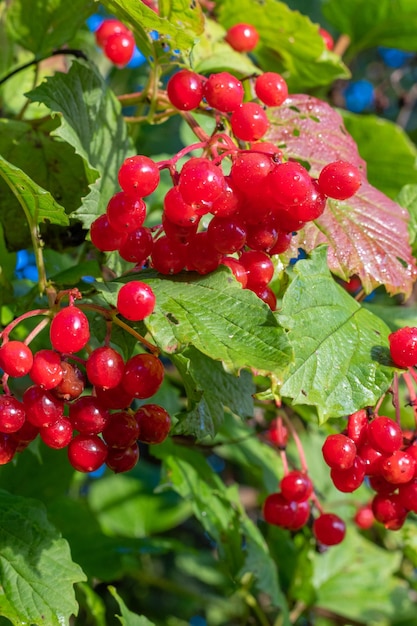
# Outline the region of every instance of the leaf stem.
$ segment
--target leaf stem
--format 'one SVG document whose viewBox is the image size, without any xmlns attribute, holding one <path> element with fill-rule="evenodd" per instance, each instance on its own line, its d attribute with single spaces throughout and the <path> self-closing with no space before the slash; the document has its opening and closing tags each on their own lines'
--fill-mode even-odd
<svg viewBox="0 0 417 626">
<path fill-rule="evenodd" d="M 51 52 L 51 53 L 41 57 L 36 57 L 30 61 L 16 68 L 0 79 L 0 85 L 4 83 L 12 77 L 18 73 L 30 67 L 35 64 L 39 64 L 40 62 L 45 60 L 53 56 L 64 55 L 69 55 L 74 56 L 77 58 L 82 58 L 88 62 L 88 58 L 83 51 L 76 49 L 65 49 L 63 50 L 55 50 Z"/>
</svg>

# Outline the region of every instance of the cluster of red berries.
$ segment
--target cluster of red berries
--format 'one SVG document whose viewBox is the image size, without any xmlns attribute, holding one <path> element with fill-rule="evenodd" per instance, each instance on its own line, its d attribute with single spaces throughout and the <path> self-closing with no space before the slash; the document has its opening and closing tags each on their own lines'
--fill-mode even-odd
<svg viewBox="0 0 417 626">
<path fill-rule="evenodd" d="M 334 513 L 326 513 L 322 511 L 311 480 L 306 469 L 289 471 L 287 467 L 280 483 L 278 491 L 268 495 L 263 504 L 263 517 L 266 522 L 294 532 L 299 530 L 309 524 L 312 518 L 312 533 L 321 546 L 331 546 L 339 544 L 345 538 L 346 528 L 344 521 Z M 288 439 L 288 430 L 282 422 L 282 418 L 276 418 L 270 425 L 268 431 L 268 440 L 284 454 Z M 313 518 L 313 507 L 319 511 L 319 515 Z"/>
<path fill-rule="evenodd" d="M 232 111 L 230 119 L 231 132 L 234 139 L 248 141 L 249 147 L 239 148 L 228 134 L 215 134 L 205 142 L 187 147 L 170 160 L 156 163 L 148 157 L 139 155 L 126 159 L 120 168 L 118 178 L 122 190 L 110 199 L 105 214 L 98 217 L 91 225 L 91 241 L 99 250 L 107 252 L 117 250 L 122 258 L 141 267 L 149 265 L 162 274 L 172 275 L 184 270 L 206 274 L 213 271 L 221 264 L 227 265 L 244 287 L 252 290 L 274 310 L 277 300 L 269 285 L 275 270 L 271 256 L 285 252 L 290 246 L 292 235 L 309 221 L 317 219 L 325 209 L 327 197 L 343 200 L 353 195 L 361 185 L 361 174 L 355 166 L 343 161 L 333 162 L 324 167 L 317 179 L 312 178 L 305 167 L 294 161 L 284 162 L 282 152 L 270 142 L 257 141 L 265 132 L 269 123 L 262 106 L 254 102 L 243 103 L 243 87 L 235 77 L 225 72 L 210 75 L 207 79 L 188 70 L 181 70 L 170 79 L 167 89 L 170 101 L 180 110 L 195 109 L 203 99 L 220 114 Z M 169 170 L 173 184 L 164 197 L 161 227 L 152 229 L 144 226 L 146 215 L 145 198 L 158 187 L 162 167 Z M 288 92 L 284 80 L 277 74 L 267 73 L 256 78 L 255 87 L 258 97 L 268 104 L 277 105 L 285 100 Z M 178 172 L 176 166 L 180 158 L 197 147 L 205 149 L 209 156 L 191 157 Z M 228 173 L 224 174 L 222 165 L 228 159 Z"/>
<path fill-rule="evenodd" d="M 130 407 L 134 401 L 150 398 L 159 388 L 164 378 L 164 366 L 158 357 L 148 353 L 138 353 L 125 361 L 120 353 L 108 344 L 88 351 L 90 335 L 88 318 L 81 309 L 70 302 L 69 306 L 62 308 L 53 315 L 49 330 L 51 348 L 41 349 L 34 354 L 26 342 L 9 339 L 10 327 L 2 332 L 3 342 L 0 348 L 0 367 L 3 371 L 3 393 L 0 397 L 0 464 L 7 463 L 39 435 L 46 445 L 55 449 L 67 448 L 70 463 L 77 471 L 88 472 L 96 470 L 104 463 L 115 472 L 129 471 L 137 463 L 139 456 L 138 441 L 151 444 L 161 443 L 167 436 L 172 422 L 164 407 L 149 403 L 136 408 Z M 9 391 L 8 378 L 20 378 L 28 375 L 32 383 L 26 389 L 21 400 Z M 45 311 L 39 330 L 49 321 L 50 313 Z M 89 355 L 85 359 L 74 354 L 86 348 Z"/>
<path fill-rule="evenodd" d="M 97 45 L 103 49 L 104 53 L 111 62 L 120 67 L 125 66 L 131 59 L 134 53 L 135 45 L 135 39 L 132 31 L 127 28 L 122 22 L 114 18 L 110 18 L 104 20 L 95 32 L 95 37 Z"/>
</svg>

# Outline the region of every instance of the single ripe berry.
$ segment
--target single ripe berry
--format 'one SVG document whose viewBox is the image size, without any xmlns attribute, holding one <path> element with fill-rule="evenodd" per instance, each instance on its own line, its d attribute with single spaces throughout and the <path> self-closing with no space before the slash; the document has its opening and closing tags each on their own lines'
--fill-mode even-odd
<svg viewBox="0 0 417 626">
<path fill-rule="evenodd" d="M 269 186 L 270 195 L 274 204 L 288 210 L 307 201 L 310 197 L 312 189 L 312 180 L 306 168 L 297 162 L 288 161 L 288 162 L 277 164 L 271 171 L 268 176 L 267 183 Z M 305 221 L 296 215 L 294 219 Z"/>
<path fill-rule="evenodd" d="M 314 520 L 313 527 L 313 533 L 319 543 L 326 546 L 336 545 L 342 542 L 345 536 L 346 530 L 345 522 L 338 516 L 331 513 L 324 513 Z"/>
<path fill-rule="evenodd" d="M 208 237 L 207 232 L 198 232 L 195 236 L 189 243 L 187 247 L 187 255 L 186 266 L 189 271 L 197 271 L 199 274 L 204 275 L 214 271 L 219 266 L 222 255 L 219 251 L 215 249 Z"/>
<path fill-rule="evenodd" d="M 397 494 L 393 493 L 388 495 L 378 494 L 375 495 L 372 501 L 372 510 L 376 520 L 383 524 L 388 529 L 396 530 L 400 528 L 404 522 L 408 511 L 402 504 L 402 498 Z"/>
<path fill-rule="evenodd" d="M 164 367 L 160 359 L 150 354 L 142 353 L 134 356 L 129 359 L 126 364 L 122 384 L 125 390 L 133 397 L 141 399 L 149 398 L 156 393 L 163 381 L 164 375 Z"/>
<path fill-rule="evenodd" d="M 109 36 L 116 34 L 124 34 L 128 32 L 128 28 L 122 23 L 119 20 L 111 18 L 112 19 L 105 19 L 97 29 L 95 32 L 95 38 L 97 43 L 100 47 L 104 47 Z"/>
<path fill-rule="evenodd" d="M 123 191 L 127 194 L 134 197 L 144 197 L 150 195 L 158 186 L 160 179 L 159 169 L 155 162 L 147 156 L 141 155 L 137 155 L 132 157 L 128 157 L 121 166 L 118 173 L 118 181 Z"/>
<path fill-rule="evenodd" d="M 60 383 L 63 377 L 63 372 L 61 364 L 61 356 L 55 351 L 46 349 L 42 349 L 35 353 L 32 367 L 30 371 L 30 377 L 35 384 L 47 389 L 52 389 Z"/>
<path fill-rule="evenodd" d="M 417 327 L 404 327 L 394 332 L 389 335 L 390 351 L 391 357 L 397 367 L 407 368 L 417 365 Z"/>
<path fill-rule="evenodd" d="M 13 458 L 16 452 L 18 443 L 14 439 L 12 435 L 0 432 L 0 465 L 4 465 L 10 462 Z"/>
<path fill-rule="evenodd" d="M 348 416 L 348 420 L 347 427 L 347 435 L 350 439 L 354 441 L 357 446 L 358 446 L 365 442 L 368 423 L 368 415 L 365 409 L 362 409 Z"/>
<path fill-rule="evenodd" d="M 72 439 L 68 446 L 68 456 L 70 464 L 77 470 L 81 472 L 91 472 L 96 470 L 105 462 L 107 454 L 107 447 L 104 441 L 97 435 L 79 434 Z"/>
<path fill-rule="evenodd" d="M 391 419 L 383 416 L 376 417 L 368 426 L 367 435 L 369 444 L 375 449 L 385 455 L 391 455 L 397 450 L 399 450 L 402 444 L 402 431 L 399 425 Z"/>
<path fill-rule="evenodd" d="M 128 233 L 126 238 L 119 248 L 119 253 L 120 257 L 127 261 L 132 262 L 138 265 L 143 265 L 152 252 L 153 246 L 153 239 L 151 230 L 146 227 L 142 226 Z"/>
<path fill-rule="evenodd" d="M 323 458 L 329 467 L 344 470 L 342 469 L 347 469 L 353 465 L 357 451 L 355 443 L 348 437 L 342 434 L 332 434 L 327 437 L 323 445 L 322 450 Z"/>
<path fill-rule="evenodd" d="M 114 33 L 108 37 L 104 46 L 104 53 L 115 65 L 122 67 L 128 63 L 132 57 L 135 49 L 135 40 L 132 31 L 128 31 L 124 33 Z"/>
<path fill-rule="evenodd" d="M 238 23 L 228 29 L 224 40 L 235 50 L 239 52 L 251 52 L 256 46 L 259 40 L 259 34 L 254 26 L 246 23 Z"/>
<path fill-rule="evenodd" d="M 226 266 L 230 269 L 237 281 L 241 284 L 244 289 L 247 284 L 247 274 L 245 269 L 243 265 L 235 258 L 231 256 L 224 256 L 221 260 L 220 264 Z"/>
<path fill-rule="evenodd" d="M 264 185 L 267 176 L 272 169 L 274 164 L 269 154 L 261 153 L 261 152 L 241 151 L 234 158 L 230 173 L 231 178 L 233 183 L 241 193 L 245 194 L 246 197 L 259 198 L 259 190 L 260 186 Z"/>
<path fill-rule="evenodd" d="M 151 265 L 159 273 L 167 275 L 176 274 L 184 269 L 186 262 L 186 255 L 187 251 L 186 246 L 176 239 L 173 239 L 167 236 L 161 236 L 154 243 L 151 258 Z"/>
<path fill-rule="evenodd" d="M 53 396 L 51 392 L 43 389 L 39 386 L 33 385 L 25 390 L 23 397 L 23 403 L 27 418 L 33 425 L 39 428 L 45 427 L 51 425 L 63 416 L 64 406 L 63 402 Z"/>
<path fill-rule="evenodd" d="M 124 409 L 129 407 L 134 397 L 126 391 L 120 383 L 118 386 L 110 389 L 105 389 L 101 387 L 94 388 L 95 395 L 102 405 L 108 409 L 118 410 Z"/>
<path fill-rule="evenodd" d="M 174 74 L 169 80 L 167 84 L 167 94 L 169 99 L 173 106 L 180 110 L 188 111 L 198 107 L 203 97 L 203 87 L 205 80 L 203 76 L 189 70 L 184 69 Z"/>
<path fill-rule="evenodd" d="M 33 364 L 33 355 L 31 350 L 27 345 L 20 341 L 14 340 L 4 342 L 0 349 L 0 367 L 7 375 L 14 377 L 23 377 L 29 373 Z"/>
<path fill-rule="evenodd" d="M 169 189 L 164 198 L 164 216 L 171 222 L 180 226 L 187 227 L 198 223 L 200 218 L 195 206 L 186 202 L 179 190 L 178 186 L 174 186 Z"/>
<path fill-rule="evenodd" d="M 22 427 L 26 420 L 26 415 L 24 405 L 15 397 L 8 395 L 0 395 L 0 432 L 5 433 L 13 433 L 18 431 Z"/>
<path fill-rule="evenodd" d="M 297 503 L 294 501 L 288 501 L 281 492 L 269 494 L 263 503 L 263 517 L 267 523 L 279 526 L 285 528 L 289 528 L 294 522 L 297 509 Z"/>
<path fill-rule="evenodd" d="M 90 237 L 93 244 L 97 249 L 104 252 L 108 252 L 118 250 L 126 240 L 126 233 L 115 230 L 111 225 L 106 214 L 102 214 L 93 221 L 90 227 Z"/>
<path fill-rule="evenodd" d="M 150 286 L 140 281 L 131 281 L 122 286 L 118 292 L 116 308 L 120 314 L 130 321 L 138 321 L 142 320 L 153 312 L 155 305 L 155 296 Z"/>
<path fill-rule="evenodd" d="M 354 518 L 355 523 L 360 529 L 365 530 L 369 529 L 375 522 L 375 517 L 372 510 L 372 507 L 369 503 L 360 507 L 356 512 Z"/>
<path fill-rule="evenodd" d="M 178 189 L 185 202 L 189 204 L 202 205 L 206 205 L 204 212 L 209 212 L 211 203 L 215 201 L 225 188 L 224 176 L 220 167 L 216 165 L 208 159 L 203 157 L 195 157 L 186 162 L 182 168 L 179 179 Z"/>
<path fill-rule="evenodd" d="M 139 434 L 139 426 L 134 416 L 126 411 L 120 411 L 111 415 L 111 417 L 103 431 L 103 438 L 107 445 L 113 448 L 126 448 L 135 444 Z"/>
<path fill-rule="evenodd" d="M 114 194 L 108 203 L 106 210 L 106 214 L 110 225 L 117 232 L 126 234 L 142 226 L 146 216 L 146 203 L 139 197 L 133 197 L 124 191 Z"/>
<path fill-rule="evenodd" d="M 216 250 L 225 254 L 230 254 L 242 249 L 246 240 L 246 229 L 242 221 L 240 218 L 233 215 L 229 217 L 222 217 L 214 216 L 208 225 L 207 232 L 208 239 Z"/>
<path fill-rule="evenodd" d="M 254 292 L 258 297 L 267 304 L 272 311 L 275 311 L 277 306 L 277 299 L 275 294 L 269 286 L 270 285 L 253 285 L 247 288 Z"/>
<path fill-rule="evenodd" d="M 327 196 L 339 200 L 344 200 L 354 195 L 358 190 L 361 184 L 361 174 L 358 168 L 352 164 L 344 161 L 336 161 L 326 165 L 320 173 L 318 181 L 319 186 L 322 193 Z"/>
<path fill-rule="evenodd" d="M 41 438 L 47 446 L 53 449 L 61 449 L 68 446 L 73 436 L 73 427 L 70 420 L 67 417 L 63 416 L 49 426 L 41 428 L 39 432 Z"/>
<path fill-rule="evenodd" d="M 134 468 L 139 459 L 140 452 L 136 441 L 133 445 L 127 448 L 108 448 L 108 452 L 105 463 L 113 472 L 118 473 L 126 472 Z"/>
<path fill-rule="evenodd" d="M 280 74 L 273 72 L 265 72 L 256 78 L 255 85 L 255 92 L 257 96 L 262 102 L 268 106 L 280 106 L 285 101 L 288 96 L 288 89 L 286 81 Z"/>
<path fill-rule="evenodd" d="M 82 349 L 87 343 L 90 337 L 90 333 L 88 320 L 86 316 L 80 309 L 75 306 L 68 306 L 57 313 L 52 320 L 50 327 L 50 340 L 53 348 L 59 352 L 70 353 L 75 353 Z"/>
<path fill-rule="evenodd" d="M 360 456 L 356 456 L 352 465 L 348 469 L 331 468 L 330 475 L 333 483 L 338 490 L 344 493 L 351 493 L 361 486 L 365 478 L 366 466 L 365 461 Z"/>
<path fill-rule="evenodd" d="M 244 95 L 244 90 L 241 82 L 231 74 L 227 72 L 221 72 L 219 73 L 211 74 L 204 85 L 203 92 L 205 98 L 210 107 L 212 107 L 224 113 L 236 110 L 242 104 Z"/>
<path fill-rule="evenodd" d="M 262 138 L 266 132 L 269 126 L 269 122 L 265 112 L 261 106 L 253 102 L 246 102 L 233 111 L 230 121 L 233 134 L 239 139 L 246 141 L 256 141 Z"/>
<path fill-rule="evenodd" d="M 124 361 L 120 353 L 109 346 L 101 346 L 93 351 L 89 356 L 86 362 L 86 371 L 88 379 L 92 385 L 108 389 L 116 387 L 121 381 L 124 373 Z"/>
<path fill-rule="evenodd" d="M 163 442 L 168 436 L 171 426 L 171 418 L 168 412 L 161 406 L 154 404 L 144 404 L 136 412 L 134 416 L 137 422 L 139 429 L 139 433 L 138 438 L 141 442 L 149 444 L 158 444 Z"/>
<path fill-rule="evenodd" d="M 407 483 L 414 478 L 417 465 L 415 459 L 405 451 L 397 450 L 390 456 L 384 459 L 381 465 L 381 472 L 383 477 L 389 482 L 397 485 Z"/>
<path fill-rule="evenodd" d="M 241 254 L 239 261 L 245 268 L 247 272 L 247 287 L 250 289 L 258 287 L 259 285 L 266 286 L 271 280 L 274 273 L 274 266 L 269 256 L 265 253 L 261 251 L 246 251 Z"/>
<path fill-rule="evenodd" d="M 282 494 L 288 501 L 302 502 L 308 499 L 312 493 L 313 487 L 311 480 L 306 473 L 294 469 L 284 476 L 281 481 L 280 486 Z"/>
<path fill-rule="evenodd" d="M 110 416 L 105 406 L 101 403 L 99 399 L 94 397 L 85 395 L 77 399 L 69 405 L 69 418 L 74 429 L 87 434 L 97 434 L 101 433 L 108 423 Z"/>
</svg>

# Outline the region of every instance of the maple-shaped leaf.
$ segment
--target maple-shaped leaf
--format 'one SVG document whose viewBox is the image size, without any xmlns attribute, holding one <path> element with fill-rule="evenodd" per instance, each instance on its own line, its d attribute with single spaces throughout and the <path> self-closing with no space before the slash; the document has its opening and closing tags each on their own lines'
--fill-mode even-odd
<svg viewBox="0 0 417 626">
<path fill-rule="evenodd" d="M 347 161 L 359 167 L 363 177 L 361 187 L 353 197 L 343 201 L 328 200 L 326 209 L 321 217 L 314 222 L 309 222 L 298 235 L 295 244 L 309 252 L 322 243 L 328 244 L 328 265 L 332 272 L 346 281 L 352 274 L 359 277 L 366 293 L 383 284 L 391 295 L 402 293 L 407 297 L 411 294 L 413 284 L 417 277 L 417 267 L 411 251 L 408 229 L 409 214 L 405 209 L 370 184 L 366 178 L 366 164 L 360 156 L 356 144 L 345 128 L 340 114 L 325 102 L 307 95 L 299 94 L 289 97 L 281 107 L 272 109 L 270 113 L 271 126 L 265 138 L 282 148 L 288 158 L 292 158 L 308 164 L 310 174 L 316 178 L 325 165 L 336 160 Z"/>
</svg>

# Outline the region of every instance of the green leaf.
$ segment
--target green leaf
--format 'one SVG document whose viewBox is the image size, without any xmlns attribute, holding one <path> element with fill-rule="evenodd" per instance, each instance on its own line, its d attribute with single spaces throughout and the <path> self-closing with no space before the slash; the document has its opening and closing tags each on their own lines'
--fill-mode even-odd
<svg viewBox="0 0 417 626">
<path fill-rule="evenodd" d="M 397 195 L 405 184 L 417 184 L 417 149 L 415 145 L 401 127 L 393 122 L 373 115 L 358 115 L 348 112 L 342 112 L 343 120 L 347 130 L 351 135 L 357 144 L 360 155 L 367 163 L 367 177 L 369 182 L 394 200 Z"/>
<path fill-rule="evenodd" d="M 291 357 L 291 352 L 284 332 L 269 308 L 251 291 L 241 289 L 240 285 L 225 267 L 203 277 L 193 273 L 180 274 L 171 278 L 163 277 L 152 272 L 142 272 L 136 277 L 151 286 L 156 296 L 156 309 L 144 322 L 151 333 L 157 345 L 166 352 L 173 353 L 184 350 L 187 346 L 192 345 L 204 354 L 215 360 L 221 360 L 228 371 L 237 373 L 242 368 L 253 368 L 279 379 L 283 377 Z M 95 284 L 109 304 L 115 305 L 121 283 Z"/>
<path fill-rule="evenodd" d="M 361 0 L 325 0 L 322 7 L 325 18 L 341 33 L 348 35 L 352 42 L 348 54 L 349 58 L 355 56 L 359 51 L 381 45 L 409 51 L 417 51 L 417 45 L 415 34 L 417 27 L 417 7 L 414 0 L 369 0 L 365 3 Z"/>
<path fill-rule="evenodd" d="M 409 213 L 410 217 L 409 225 L 408 226 L 413 255 L 417 257 L 417 185 L 405 185 L 398 195 L 396 199 L 399 205 L 407 209 Z"/>
<path fill-rule="evenodd" d="M 86 579 L 79 566 L 72 562 L 68 544 L 48 521 L 45 508 L 40 502 L 12 495 L 1 490 L 0 495 L 0 575 L 1 579 L 0 598 L 0 614 L 8 618 L 16 626 L 26 623 L 33 625 L 58 626 L 68 622 L 71 615 L 78 613 L 73 584 Z"/>
<path fill-rule="evenodd" d="M 294 404 L 304 404 L 316 406 L 321 423 L 330 418 L 347 415 L 365 406 L 373 406 L 390 385 L 394 370 L 389 366 L 388 335 L 390 331 L 384 322 L 362 307 L 333 279 L 327 267 L 326 259 L 327 247 L 319 247 L 312 255 L 311 260 L 299 261 L 294 268 L 295 276 L 283 299 L 283 304 L 279 318 L 281 322 L 289 331 L 288 336 L 295 353 L 295 362 L 281 389 L 281 396 L 291 398 Z"/>
<path fill-rule="evenodd" d="M 173 355 L 172 360 L 180 372 L 186 391 L 189 405 L 187 415 L 175 428 L 175 433 L 190 435 L 202 440 L 206 435 L 214 436 L 223 420 L 225 406 L 242 418 L 253 415 L 253 400 L 252 395 L 256 392 L 250 373 L 243 370 L 238 377 L 226 372 L 219 362 L 214 361 L 193 348 L 189 348 L 181 354 Z"/>
<path fill-rule="evenodd" d="M 123 626 L 155 626 L 155 624 L 149 620 L 144 616 L 140 616 L 137 614 L 130 611 L 126 606 L 124 602 L 117 592 L 113 586 L 109 586 L 108 588 L 113 597 L 115 598 L 119 605 L 122 615 L 120 616 L 118 615 L 116 616 L 122 625 Z"/>
<path fill-rule="evenodd" d="M 60 114 L 61 125 L 52 134 L 71 145 L 84 161 L 87 179 L 90 184 L 90 192 L 83 200 L 83 205 L 72 215 L 78 217 L 87 228 L 97 216 L 105 211 L 108 201 L 118 188 L 117 176 L 121 163 L 132 150 L 125 123 L 121 114 L 121 108 L 114 94 L 107 86 L 97 69 L 81 60 L 73 62 L 67 74 L 57 73 L 27 95 L 33 101 L 45 103 L 52 111 Z"/>
<path fill-rule="evenodd" d="M 184 52 L 190 51 L 198 35 L 203 32 L 204 24 L 204 19 L 200 4 L 196 2 L 191 3 L 186 0 L 165 0 L 160 3 L 160 16 L 142 2 L 133 2 L 129 0 L 104 0 L 102 3 L 109 12 L 115 15 L 124 22 L 130 24 L 133 29 L 137 28 L 141 31 L 145 29 L 150 31 L 155 30 L 167 39 L 172 49 L 180 49 Z"/>
<path fill-rule="evenodd" d="M 9 36 L 15 40 L 18 44 L 37 55 L 45 52 L 49 52 L 66 44 L 72 39 L 77 31 L 92 11 L 94 4 L 93 0 L 74 0 L 70 2 L 63 0 L 11 0 L 7 10 L 7 25 Z"/>
<path fill-rule="evenodd" d="M 313 24 L 308 18 L 297 11 L 291 11 L 285 3 L 274 0 L 221 0 L 219 12 L 219 21 L 226 29 L 242 21 L 242 15 L 246 15 L 248 20 L 259 32 L 260 42 L 252 54 L 264 71 L 272 71 L 282 73 L 293 93 L 322 85 L 329 85 L 337 78 L 348 78 L 351 74 L 339 57 L 327 50 L 321 37 L 318 32 L 318 25 Z"/>
</svg>

